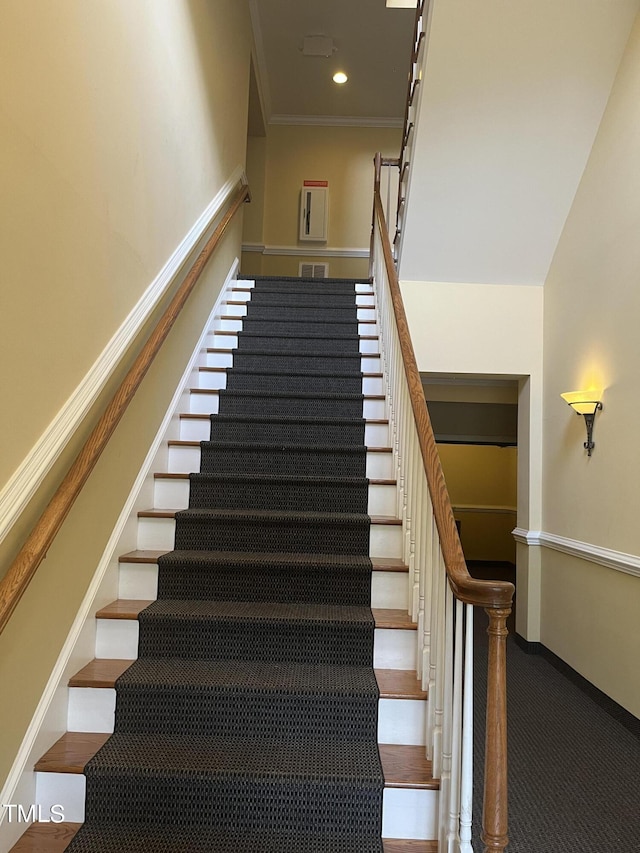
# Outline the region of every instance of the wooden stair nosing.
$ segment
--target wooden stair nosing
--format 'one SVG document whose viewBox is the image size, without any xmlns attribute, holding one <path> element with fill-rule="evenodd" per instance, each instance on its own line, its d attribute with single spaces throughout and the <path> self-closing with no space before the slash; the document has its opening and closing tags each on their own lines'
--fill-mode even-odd
<svg viewBox="0 0 640 853">
<path fill-rule="evenodd" d="M 191 477 L 189 473 L 156 472 L 153 476 L 157 480 L 187 480 Z M 397 480 L 395 479 L 369 478 L 369 485 L 382 485 L 397 486 Z M 245 476 L 252 477 L 251 472 Z M 255 476 L 268 476 L 260 474 Z"/>
<path fill-rule="evenodd" d="M 82 825 L 81 823 L 61 822 L 59 823 L 33 823 L 11 849 L 10 853 L 63 853 Z"/>
<path fill-rule="evenodd" d="M 171 552 L 164 550 L 141 549 L 125 553 L 118 558 L 120 563 L 152 564 L 157 562 L 158 558 L 163 555 Z M 374 557 L 370 558 L 373 565 L 373 571 L 387 571 L 403 573 L 408 573 L 408 567 L 400 558 L 384 557 Z"/>
<path fill-rule="evenodd" d="M 140 612 L 152 604 L 154 600 L 142 599 L 118 599 L 96 611 L 96 618 L 120 620 L 136 620 Z M 417 630 L 417 623 L 412 622 L 406 610 L 385 608 L 371 608 L 376 628 L 381 628 L 407 630 Z"/>
<path fill-rule="evenodd" d="M 227 390 L 225 389 L 190 388 L 189 387 L 188 393 L 197 395 L 198 394 L 204 395 L 207 394 L 216 394 L 221 390 Z M 386 396 L 383 394 L 362 394 L 363 400 L 385 400 Z M 281 392 L 283 396 L 298 397 L 300 392 L 294 392 L 288 395 L 284 392 Z M 242 389 L 237 393 L 242 393 Z M 252 393 L 259 393 L 257 392 L 249 392 Z"/>
<path fill-rule="evenodd" d="M 137 516 L 139 518 L 171 519 L 175 518 L 176 513 L 183 510 L 172 508 L 152 508 L 138 511 Z M 398 518 L 390 516 L 369 516 L 372 525 L 402 526 L 402 520 Z"/>
<path fill-rule="evenodd" d="M 236 336 L 240 330 L 221 330 L 215 329 L 212 333 L 216 335 L 225 336 Z M 379 335 L 357 335 L 362 340 L 379 340 Z M 299 335 L 300 337 L 304 337 L 303 335 Z M 317 339 L 322 340 L 322 337 Z M 242 319 L 236 317 L 235 319 Z"/>
<path fill-rule="evenodd" d="M 33 823 L 11 849 L 10 853 L 64 853 L 71 841 L 83 824 L 77 823 L 65 822 L 61 823 Z M 436 841 L 424 841 L 400 839 L 383 839 L 383 847 L 384 853 L 438 853 L 438 846 Z"/>
<path fill-rule="evenodd" d="M 210 420 L 212 415 L 204 413 L 180 413 L 179 418 L 187 420 Z M 386 418 L 377 419 L 365 418 L 366 424 L 379 425 L 389 425 L 389 420 Z"/>
<path fill-rule="evenodd" d="M 378 744 L 385 782 L 385 787 L 428 789 L 438 790 L 440 782 L 432 777 L 432 766 L 430 760 L 426 759 L 424 747 L 389 744 Z M 67 732 L 51 746 L 38 761 L 34 767 L 37 772 L 67 773 L 81 775 L 87 763 L 104 744 L 110 735 L 106 733 Z"/>
<path fill-rule="evenodd" d="M 202 442 L 195 440 L 173 439 L 168 441 L 168 447 L 190 447 L 197 448 L 201 447 Z M 367 453 L 392 453 L 392 447 L 388 446 L 366 446 Z"/>
<path fill-rule="evenodd" d="M 76 688 L 99 689 L 110 689 L 114 688 L 116 680 L 132 665 L 133 661 L 122 659 L 94 659 L 84 666 L 73 676 L 69 679 L 68 686 Z M 403 699 L 421 701 L 427 699 L 427 692 L 422 690 L 420 683 L 414 670 L 375 669 L 375 673 L 381 698 L 390 699 Z"/>
<path fill-rule="evenodd" d="M 242 320 L 246 318 L 246 315 L 220 315 L 219 320 Z M 361 324 L 374 324 L 378 321 L 375 319 L 361 319 L 357 318 L 354 322 Z M 319 324 L 322 322 L 333 322 L 330 320 L 325 321 L 315 321 Z M 282 316 L 281 321 L 286 321 L 288 318 Z M 293 320 L 290 322 L 302 322 L 300 321 Z M 215 334 L 220 330 L 213 330 Z M 372 307 L 370 306 L 356 306 L 359 307 Z M 264 319 L 262 322 L 266 322 Z"/>
<path fill-rule="evenodd" d="M 197 371 L 204 373 L 226 373 L 234 368 L 230 367 L 218 367 L 200 366 Z M 362 378 L 383 378 L 384 374 L 381 372 L 362 372 Z M 299 374 L 303 376 L 307 374 Z"/>
</svg>

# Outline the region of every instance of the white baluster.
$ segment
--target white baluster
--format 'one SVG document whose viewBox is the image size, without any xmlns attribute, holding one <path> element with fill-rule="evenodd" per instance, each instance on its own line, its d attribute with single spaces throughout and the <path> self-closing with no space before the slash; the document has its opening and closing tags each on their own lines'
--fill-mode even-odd
<svg viewBox="0 0 640 853">
<path fill-rule="evenodd" d="M 463 662 L 464 642 L 463 638 L 464 620 L 464 606 L 461 601 L 455 600 L 455 640 L 454 647 L 452 736 L 451 749 L 451 781 L 449 797 L 449 807 L 447 823 L 447 853 L 456 853 L 459 839 L 461 754 L 462 724 L 463 678 Z"/>
<path fill-rule="evenodd" d="M 473 656 L 474 652 L 473 639 L 473 629 L 474 609 L 472 605 L 465 605 L 466 621 L 464 673 L 462 751 L 461 764 L 460 807 L 460 853 L 474 853 L 471 842 L 472 836 L 473 771 Z"/>
</svg>

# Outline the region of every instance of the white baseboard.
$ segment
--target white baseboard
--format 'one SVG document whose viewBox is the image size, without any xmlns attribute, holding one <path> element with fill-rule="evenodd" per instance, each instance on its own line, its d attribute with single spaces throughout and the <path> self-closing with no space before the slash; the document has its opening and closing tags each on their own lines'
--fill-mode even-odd
<svg viewBox="0 0 640 853">
<path fill-rule="evenodd" d="M 163 297 L 172 286 L 202 239 L 218 217 L 227 200 L 245 174 L 239 165 L 188 232 L 80 383 L 0 492 L 0 543 L 5 538 L 55 463 L 102 390 L 126 351 Z"/>
<path fill-rule="evenodd" d="M 9 850 L 28 826 L 7 822 L 5 804 L 21 804 L 27 809 L 33 802 L 35 788 L 33 766 L 40 756 L 66 729 L 67 679 L 79 661 L 87 662 L 95 656 L 95 611 L 110 569 L 117 573 L 117 559 L 120 552 L 132 549 L 131 542 L 126 541 L 132 522 L 137 522 L 136 515 L 141 494 L 147 485 L 152 483 L 157 458 L 175 425 L 184 395 L 190 386 L 192 376 L 206 347 L 208 334 L 232 281 L 239 273 L 239 261 L 236 257 L 196 346 L 116 524 L 32 719 L 11 770 L 0 794 L 0 851 Z"/>
<path fill-rule="evenodd" d="M 542 531 L 531 531 L 521 528 L 516 528 L 511 532 L 517 542 L 531 546 L 543 546 L 618 571 L 640 577 L 640 556 L 625 553 L 577 540 Z"/>
</svg>

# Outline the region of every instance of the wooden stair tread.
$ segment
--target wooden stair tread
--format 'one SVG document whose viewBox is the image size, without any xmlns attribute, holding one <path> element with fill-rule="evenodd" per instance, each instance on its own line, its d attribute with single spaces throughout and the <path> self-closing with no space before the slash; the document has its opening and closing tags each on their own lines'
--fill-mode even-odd
<svg viewBox="0 0 640 853">
<path fill-rule="evenodd" d="M 240 320 L 244 319 L 247 315 L 220 315 L 219 319 L 224 321 L 225 320 Z M 377 321 L 374 319 L 357 319 L 358 324 L 375 324 Z M 287 316 L 283 316 L 280 320 L 288 320 Z M 359 307 L 371 307 L 369 306 L 356 306 Z M 214 332 L 218 332 L 220 330 L 214 330 Z M 330 320 L 326 322 L 331 322 Z"/>
<path fill-rule="evenodd" d="M 119 555 L 119 563 L 151 564 L 156 563 L 159 557 L 169 552 L 165 550 L 155 550 L 148 549 L 144 550 L 136 550 Z M 387 571 L 404 573 L 408 573 L 408 567 L 400 558 L 382 557 L 373 557 L 371 559 L 373 566 L 373 571 Z"/>
<path fill-rule="evenodd" d="M 420 700 L 425 700 L 428 692 L 423 690 L 419 681 L 415 670 L 375 669 L 375 674 L 378 684 L 381 698 Z"/>
<path fill-rule="evenodd" d="M 235 336 L 238 334 L 238 330 L 219 330 L 217 329 L 213 331 L 215 335 L 228 336 Z M 358 337 L 362 340 L 378 340 L 379 335 L 359 335 Z M 239 319 L 238 317 L 233 319 Z"/>
<path fill-rule="evenodd" d="M 141 518 L 175 519 L 176 513 L 183 510 L 177 509 L 164 508 L 160 509 L 152 508 L 138 511 L 137 516 Z M 378 525 L 382 525 L 401 526 L 403 520 L 390 516 L 370 516 L 371 524 Z"/>
<path fill-rule="evenodd" d="M 113 688 L 117 679 L 132 665 L 132 660 L 112 659 L 95 659 L 86 665 L 69 679 L 69 687 L 98 689 Z M 415 671 L 403 670 L 376 669 L 375 673 L 380 691 L 381 698 L 391 698 L 424 700 L 428 694 L 422 690 Z"/>
<path fill-rule="evenodd" d="M 80 828 L 82 824 L 78 823 L 62 822 L 60 823 L 35 823 L 31 825 L 11 849 L 10 853 L 63 853 Z"/>
<path fill-rule="evenodd" d="M 379 749 L 385 782 L 385 787 L 433 789 L 439 789 L 439 780 L 434 779 L 432 775 L 432 763 L 425 756 L 425 748 L 421 746 L 416 746 L 380 744 Z"/>
<path fill-rule="evenodd" d="M 424 747 L 381 744 L 379 748 L 386 787 L 396 787 L 430 789 L 438 789 L 439 781 L 433 779 L 431 762 L 424 757 Z M 35 771 L 61 773 L 82 774 L 87 763 L 104 744 L 110 735 L 105 733 L 66 732 L 39 760 L 35 766 Z"/>
<path fill-rule="evenodd" d="M 153 603 L 153 600 L 118 599 L 97 611 L 96 618 L 109 619 L 136 620 L 141 611 Z"/>
<path fill-rule="evenodd" d="M 200 366 L 198 369 L 199 372 L 206 373 L 226 373 L 233 368 L 229 367 L 222 367 Z M 383 378 L 384 374 L 381 372 L 364 372 L 361 374 L 363 378 Z"/>
<path fill-rule="evenodd" d="M 78 823 L 34 823 L 11 849 L 10 853 L 63 853 L 82 825 Z M 438 846 L 436 841 L 425 841 L 398 839 L 383 839 L 383 847 L 384 853 L 438 853 Z"/>
<path fill-rule="evenodd" d="M 172 439 L 168 441 L 168 447 L 196 447 L 200 448 L 202 442 L 197 440 Z M 391 453 L 393 449 L 389 446 L 383 446 L 379 447 L 375 446 L 366 446 L 367 453 Z M 206 419 L 208 420 L 210 416 L 206 414 Z"/>
<path fill-rule="evenodd" d="M 203 395 L 210 394 L 218 394 L 220 390 L 227 390 L 225 389 L 189 388 L 188 392 L 195 395 L 199 394 Z M 385 400 L 386 396 L 383 394 L 363 394 L 363 400 Z M 285 396 L 289 396 L 293 397 L 298 396 L 298 394 L 303 392 L 278 392 Z M 237 393 L 243 393 L 242 389 Z M 258 392 L 249 392 L 253 394 Z"/>
<path fill-rule="evenodd" d="M 113 688 L 117 679 L 132 665 L 133 661 L 118 659 L 94 659 L 70 678 L 68 686 L 79 688 Z"/>
<path fill-rule="evenodd" d="M 97 611 L 96 618 L 111 619 L 136 620 L 140 612 L 154 602 L 152 600 L 118 599 Z M 404 629 L 417 630 L 417 624 L 412 622 L 404 610 L 372 608 L 376 628 Z"/>
<path fill-rule="evenodd" d="M 401 629 L 417 630 L 417 623 L 412 622 L 410 617 L 405 610 L 400 609 L 380 608 L 372 608 L 372 612 L 375 620 L 376 627 L 380 628 Z"/>
<path fill-rule="evenodd" d="M 202 413 L 181 413 L 179 416 L 180 419 L 191 420 L 204 420 L 208 421 L 212 418 L 210 414 Z M 385 425 L 389 425 L 389 420 L 385 418 L 379 419 L 366 418 L 365 421 L 368 424 Z"/>
<path fill-rule="evenodd" d="M 110 735 L 106 733 L 67 732 L 37 761 L 34 770 L 44 772 L 82 774 L 87 763 L 104 744 Z"/>
<path fill-rule="evenodd" d="M 384 853 L 438 853 L 438 841 L 399 839 L 383 839 L 383 847 Z"/>
<path fill-rule="evenodd" d="M 178 473 L 168 472 L 156 472 L 154 475 L 154 479 L 159 480 L 188 480 L 191 474 L 182 472 Z M 367 478 L 369 479 L 369 485 L 388 485 L 393 486 L 397 485 L 397 480 L 393 479 Z M 270 476 L 263 473 L 255 474 L 255 476 Z M 250 477 L 254 476 L 253 474 L 249 472 L 245 476 Z M 218 474 L 217 476 L 223 476 Z"/>
</svg>

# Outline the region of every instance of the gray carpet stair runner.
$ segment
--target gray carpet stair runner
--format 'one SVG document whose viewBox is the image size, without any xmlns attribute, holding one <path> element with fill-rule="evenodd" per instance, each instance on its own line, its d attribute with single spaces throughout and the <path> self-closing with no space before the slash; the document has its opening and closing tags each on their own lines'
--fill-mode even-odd
<svg viewBox="0 0 640 853">
<path fill-rule="evenodd" d="M 190 508 L 177 514 L 175 550 L 159 559 L 158 600 L 139 614 L 139 659 L 118 679 L 115 732 L 87 767 L 86 822 L 68 849 L 74 853 L 154 853 L 382 853 L 381 833 L 383 778 L 377 744 L 377 685 L 372 667 L 374 624 L 370 608 L 371 569 L 362 386 L 354 282 L 270 279 L 256 281 L 225 389 L 219 394 L 219 413 L 211 416 L 211 437 L 201 447 L 201 470 L 190 475 Z"/>
</svg>

